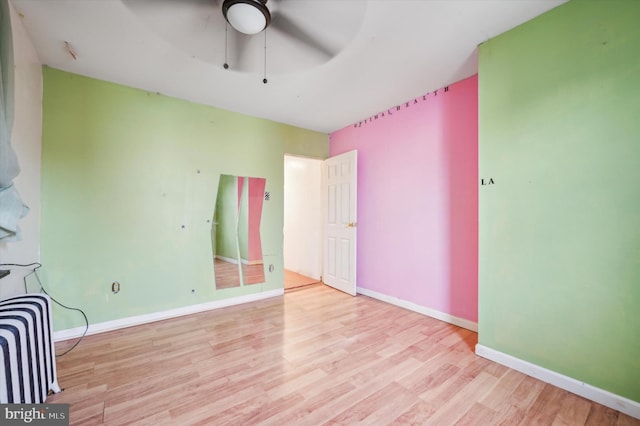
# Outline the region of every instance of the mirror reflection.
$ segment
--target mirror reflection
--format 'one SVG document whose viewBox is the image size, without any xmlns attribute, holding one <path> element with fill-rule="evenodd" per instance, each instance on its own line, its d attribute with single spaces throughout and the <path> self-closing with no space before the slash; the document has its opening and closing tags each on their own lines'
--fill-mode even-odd
<svg viewBox="0 0 640 426">
<path fill-rule="evenodd" d="M 260 229 L 266 179 L 262 178 L 221 175 L 220 178 L 211 232 L 211 237 L 214 260 L 214 266 L 217 289 L 229 288 L 265 282 Z"/>
</svg>

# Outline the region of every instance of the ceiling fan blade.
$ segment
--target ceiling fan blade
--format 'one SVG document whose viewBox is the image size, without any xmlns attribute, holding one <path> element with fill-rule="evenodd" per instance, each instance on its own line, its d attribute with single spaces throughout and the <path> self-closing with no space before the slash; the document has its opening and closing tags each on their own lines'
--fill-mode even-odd
<svg viewBox="0 0 640 426">
<path fill-rule="evenodd" d="M 313 35 L 284 14 L 279 10 L 272 12 L 272 19 L 270 27 L 288 36 L 293 39 L 298 41 L 314 49 L 329 58 L 334 57 L 337 53 L 334 49 L 316 39 Z"/>
<path fill-rule="evenodd" d="M 220 60 L 224 44 L 220 43 L 212 49 L 212 40 L 221 40 L 224 36 L 224 18 L 221 13 L 219 6 L 221 0 L 121 0 L 123 5 L 138 19 L 143 26 L 165 41 L 189 55 L 201 60 L 213 63 Z"/>
</svg>

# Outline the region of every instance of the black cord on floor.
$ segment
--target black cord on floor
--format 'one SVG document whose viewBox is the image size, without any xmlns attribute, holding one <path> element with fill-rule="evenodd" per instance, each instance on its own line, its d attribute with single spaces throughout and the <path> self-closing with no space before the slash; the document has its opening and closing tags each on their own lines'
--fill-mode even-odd
<svg viewBox="0 0 640 426">
<path fill-rule="evenodd" d="M 57 300 L 47 292 L 42 283 L 37 272 L 38 269 L 42 267 L 42 264 L 36 262 L 28 264 L 24 264 L 8 263 L 0 264 L 0 267 L 10 266 L 26 268 L 33 268 L 31 272 L 23 277 L 23 280 L 25 293 L 28 293 L 27 283 L 27 279 L 30 275 L 34 274 L 40 287 L 41 292 L 45 293 L 50 299 L 63 308 L 80 312 L 84 318 L 85 322 L 85 329 L 83 333 L 72 346 L 61 354 L 56 354 L 56 357 L 60 357 L 66 355 L 78 345 L 88 332 L 88 319 L 83 310 L 65 305 Z"/>
</svg>

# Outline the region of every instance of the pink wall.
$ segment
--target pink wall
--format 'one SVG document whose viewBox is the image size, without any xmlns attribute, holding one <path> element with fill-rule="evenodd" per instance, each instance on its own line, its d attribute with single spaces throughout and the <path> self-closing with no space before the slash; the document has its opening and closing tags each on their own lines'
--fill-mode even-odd
<svg viewBox="0 0 640 426">
<path fill-rule="evenodd" d="M 358 233 L 357 286 L 459 317 L 477 322 L 478 242 L 478 119 L 477 75 L 448 87 L 407 102 L 360 123 L 330 134 L 330 156 L 358 149 Z"/>
<path fill-rule="evenodd" d="M 260 228 L 264 195 L 266 184 L 266 180 L 261 178 L 249 178 L 248 186 L 249 198 L 249 211 L 248 224 L 249 230 L 248 234 L 249 238 L 248 256 L 250 261 L 262 260 L 262 246 L 260 234 Z"/>
</svg>

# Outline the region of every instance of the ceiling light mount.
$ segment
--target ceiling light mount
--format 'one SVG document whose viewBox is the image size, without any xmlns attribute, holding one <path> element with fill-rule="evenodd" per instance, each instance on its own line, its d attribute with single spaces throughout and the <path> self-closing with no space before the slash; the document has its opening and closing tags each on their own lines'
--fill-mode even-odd
<svg viewBox="0 0 640 426">
<path fill-rule="evenodd" d="M 226 20 L 233 28 L 242 33 L 250 35 L 257 34 L 267 28 L 271 21 L 271 16 L 266 4 L 268 0 L 224 0 L 222 7 L 223 14 Z"/>
</svg>

